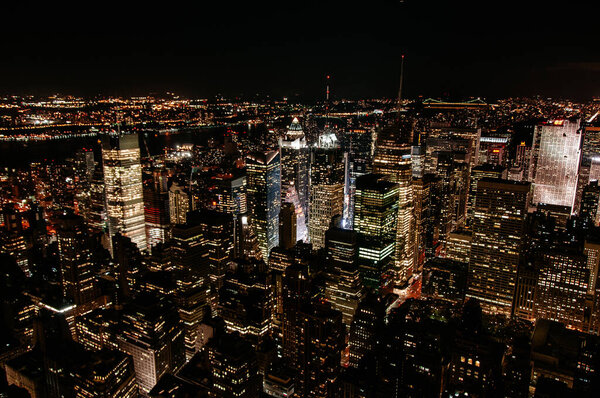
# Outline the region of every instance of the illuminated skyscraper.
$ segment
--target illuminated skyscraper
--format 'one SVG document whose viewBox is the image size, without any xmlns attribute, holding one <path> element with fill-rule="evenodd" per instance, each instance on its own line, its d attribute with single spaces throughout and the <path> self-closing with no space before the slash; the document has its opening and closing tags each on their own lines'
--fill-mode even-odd
<svg viewBox="0 0 600 398">
<path fill-rule="evenodd" d="M 185 362 L 184 334 L 177 311 L 170 302 L 164 299 L 159 299 L 147 294 L 137 296 L 135 300 L 127 305 L 124 311 L 119 334 L 117 338 L 120 350 L 132 356 L 134 364 L 137 383 L 142 393 L 147 394 L 163 375 L 169 372 L 175 373 Z"/>
<path fill-rule="evenodd" d="M 185 224 L 187 215 L 188 212 L 192 210 L 189 192 L 183 187 L 176 182 L 174 182 L 171 186 L 169 190 L 169 202 L 170 220 L 171 224 Z"/>
<path fill-rule="evenodd" d="M 99 295 L 95 285 L 92 259 L 92 255 L 88 247 L 88 238 L 83 217 L 73 215 L 69 216 L 65 215 L 60 217 L 57 232 L 59 255 L 59 259 L 61 271 L 61 282 L 64 296 L 78 305 L 83 305 L 89 303 Z"/>
<path fill-rule="evenodd" d="M 538 125 L 535 128 L 529 176 L 530 180 L 533 184 L 533 204 L 542 203 L 565 206 L 573 208 L 575 201 L 580 159 L 580 146 L 582 138 L 579 128 L 579 121 L 561 120 L 556 120 Z"/>
<path fill-rule="evenodd" d="M 402 283 L 408 280 L 414 271 L 415 251 L 415 223 L 413 197 L 411 157 L 411 143 L 408 138 L 412 132 L 412 127 L 408 124 L 392 125 L 384 129 L 378 134 L 373 164 L 373 173 L 387 175 L 392 182 L 398 184 L 398 198 L 396 246 L 394 256 L 394 268 L 398 282 Z"/>
<path fill-rule="evenodd" d="M 561 322 L 568 327 L 577 329 L 581 331 L 587 331 L 585 322 L 586 300 L 590 278 L 590 271 L 587 267 L 585 255 L 576 252 L 562 249 L 558 251 L 551 251 L 542 253 L 537 264 L 538 272 L 537 290 L 535 300 L 537 319 L 546 319 Z"/>
<path fill-rule="evenodd" d="M 530 184 L 497 179 L 483 178 L 478 183 L 474 219 L 468 278 L 467 298 L 478 298 L 484 311 L 510 315 L 516 286 L 517 273 L 523 241 L 525 220 L 529 198 Z"/>
<path fill-rule="evenodd" d="M 381 336 L 383 331 L 385 312 L 385 306 L 383 300 L 376 294 L 368 293 L 359 304 L 350 327 L 349 340 L 349 365 L 354 368 L 358 368 L 362 358 L 366 355 L 372 352 L 377 348 L 378 340 Z"/>
<path fill-rule="evenodd" d="M 358 244 L 356 231 L 343 229 L 338 225 L 333 224 L 326 233 L 326 257 L 327 261 L 326 266 L 326 283 L 325 296 L 332 305 L 332 308 L 342 312 L 342 321 L 349 328 L 359 302 L 364 297 L 364 292 L 358 266 Z M 341 224 L 341 217 L 339 221 Z"/>
<path fill-rule="evenodd" d="M 271 249 L 279 244 L 279 215 L 281 203 L 281 181 L 280 156 L 277 151 L 271 151 L 267 152 L 255 152 L 248 155 L 246 159 L 247 175 L 247 193 L 249 213 L 252 215 L 251 221 L 264 259 L 268 259 Z"/>
<path fill-rule="evenodd" d="M 119 232 L 123 235 L 130 238 L 142 252 L 147 249 L 147 243 L 145 226 L 142 177 L 140 161 L 140 152 L 137 134 L 120 135 L 107 135 L 103 137 L 102 150 L 107 213 L 110 237 Z"/>
<path fill-rule="evenodd" d="M 246 175 L 235 176 L 232 174 L 219 174 L 211 178 L 211 181 L 214 185 L 211 191 L 213 198 L 213 207 L 219 212 L 232 214 L 236 216 L 247 212 Z"/>
<path fill-rule="evenodd" d="M 333 133 L 322 135 L 319 139 L 319 146 L 313 149 L 311 155 L 311 173 L 309 219 L 309 238 L 315 250 L 322 248 L 325 244 L 325 233 L 329 228 L 332 217 L 343 214 L 344 199 L 345 165 L 346 158 L 335 140 L 335 135 Z"/>
<path fill-rule="evenodd" d="M 477 182 L 483 178 L 487 177 L 492 178 L 507 179 L 507 169 L 503 167 L 490 164 L 486 164 L 474 167 L 471 170 L 468 201 L 467 206 L 467 225 L 471 225 L 474 211 L 477 188 Z"/>
<path fill-rule="evenodd" d="M 368 174 L 357 178 L 354 216 L 354 229 L 358 235 L 358 259 L 364 285 L 375 289 L 379 287 L 386 272 L 393 268 L 393 256 L 396 245 L 396 237 L 398 214 L 398 195 L 399 189 L 398 184 L 385 180 L 382 174 Z"/>
<path fill-rule="evenodd" d="M 294 118 L 285 135 L 279 138 L 279 143 L 281 158 L 281 186 L 282 200 L 286 200 L 286 196 L 290 190 L 294 190 L 297 194 L 300 207 L 296 212 L 299 218 L 301 217 L 306 220 L 308 215 L 309 193 L 309 188 L 310 150 L 307 145 L 304 133 L 298 119 Z M 304 237 L 299 237 L 299 239 L 304 239 Z"/>
<path fill-rule="evenodd" d="M 344 227 L 350 227 L 353 223 L 354 200 L 356 185 L 356 178 L 372 171 L 373 143 L 373 133 L 371 129 L 358 128 L 354 128 L 344 132 L 341 139 L 341 144 L 342 150 L 348 154 L 348 180 L 346 185 L 346 189 L 344 211 Z"/>
<path fill-rule="evenodd" d="M 144 207 L 147 241 L 150 248 L 160 243 L 164 243 L 169 240 L 170 230 L 169 231 L 170 224 L 169 195 L 167 188 L 167 176 L 159 171 L 154 171 L 152 178 L 144 188 Z"/>
<path fill-rule="evenodd" d="M 579 213 L 584 224 L 588 228 L 594 225 L 598 225 L 600 213 L 598 210 L 600 203 L 600 186 L 597 180 L 594 180 L 584 187 L 583 190 L 580 209 L 580 213 Z"/>
<path fill-rule="evenodd" d="M 90 187 L 90 209 L 87 215 L 86 221 L 90 230 L 96 232 L 103 232 L 106 227 L 106 206 L 105 189 L 102 165 L 98 164 L 95 168 L 91 178 Z"/>
<path fill-rule="evenodd" d="M 341 369 L 340 361 L 341 353 L 344 347 L 344 341 L 345 329 L 342 322 L 342 314 L 338 311 L 331 309 L 328 305 L 320 303 L 306 303 L 301 306 L 297 316 L 296 334 L 297 338 L 294 354 L 297 374 L 297 391 L 300 397 L 325 397 L 334 396 L 334 392 L 337 391 Z"/>
</svg>

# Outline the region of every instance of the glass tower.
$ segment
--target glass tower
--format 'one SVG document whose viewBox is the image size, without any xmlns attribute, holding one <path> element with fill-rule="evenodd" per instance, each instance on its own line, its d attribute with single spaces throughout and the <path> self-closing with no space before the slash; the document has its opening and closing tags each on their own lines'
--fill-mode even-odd
<svg viewBox="0 0 600 398">
<path fill-rule="evenodd" d="M 102 153 L 106 201 L 106 211 L 108 219 L 109 233 L 111 238 L 118 232 L 130 238 L 142 252 L 147 249 L 145 223 L 142 176 L 140 160 L 140 151 L 137 134 L 120 135 L 105 135 L 102 143 Z"/>
<path fill-rule="evenodd" d="M 270 251 L 279 244 L 279 216 L 281 204 L 281 185 L 280 154 L 276 151 L 250 153 L 246 158 L 247 176 L 247 196 L 249 212 L 252 216 L 253 227 L 262 253 L 263 259 L 268 259 Z"/>
</svg>

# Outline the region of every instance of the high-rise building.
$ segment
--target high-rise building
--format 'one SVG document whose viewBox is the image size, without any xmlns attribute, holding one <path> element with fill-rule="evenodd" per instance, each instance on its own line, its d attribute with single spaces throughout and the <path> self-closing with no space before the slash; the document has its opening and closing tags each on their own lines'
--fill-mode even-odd
<svg viewBox="0 0 600 398">
<path fill-rule="evenodd" d="M 423 269 L 422 292 L 422 297 L 448 301 L 453 303 L 460 304 L 464 301 L 466 291 L 467 279 L 468 263 L 447 258 L 435 257 L 428 260 Z"/>
<path fill-rule="evenodd" d="M 325 244 L 325 233 L 329 228 L 332 217 L 343 214 L 344 200 L 345 164 L 346 158 L 334 138 L 326 139 L 321 136 L 320 142 L 323 144 L 313 149 L 311 155 L 311 172 L 309 218 L 309 238 L 315 250 L 322 248 Z"/>
<path fill-rule="evenodd" d="M 98 232 L 104 232 L 107 220 L 106 213 L 106 203 L 105 188 L 103 172 L 103 168 L 100 164 L 95 167 L 90 183 L 90 209 L 86 217 L 88 227 L 91 231 Z"/>
<path fill-rule="evenodd" d="M 261 388 L 256 353 L 251 344 L 240 338 L 240 336 L 235 334 L 222 333 L 210 340 L 207 345 L 208 357 L 212 376 L 213 388 L 210 397 L 239 398 L 258 398 Z"/>
<path fill-rule="evenodd" d="M 232 214 L 236 216 L 247 212 L 246 175 L 240 175 L 236 176 L 230 173 L 225 174 L 218 174 L 210 179 L 213 185 L 210 190 L 213 198 L 211 205 L 217 212 Z"/>
<path fill-rule="evenodd" d="M 344 344 L 345 329 L 342 320 L 342 314 L 338 311 L 331 309 L 328 305 L 319 303 L 306 303 L 300 307 L 297 322 L 295 360 L 297 375 L 296 391 L 300 396 L 309 397 L 323 397 L 332 396 L 337 391 L 341 369 L 340 359 Z"/>
<path fill-rule="evenodd" d="M 63 290 L 63 295 L 77 305 L 82 305 L 91 303 L 99 294 L 97 287 L 95 283 L 94 266 L 92 259 L 92 254 L 88 247 L 89 243 L 86 229 L 83 217 L 72 215 L 64 215 L 59 218 L 59 222 L 57 230 L 57 235 L 60 267 L 61 271 L 61 282 Z"/>
<path fill-rule="evenodd" d="M 407 124 L 401 126 L 395 125 L 389 126 L 378 133 L 373 163 L 373 173 L 388 175 L 392 182 L 398 184 L 398 204 L 396 228 L 397 228 L 396 244 L 394 256 L 394 269 L 398 283 L 403 283 L 411 277 L 414 270 L 415 252 L 415 224 L 413 197 L 411 157 L 412 127 Z"/>
<path fill-rule="evenodd" d="M 296 244 L 297 240 L 297 233 L 296 222 L 297 224 L 296 209 L 292 203 L 286 202 L 282 204 L 281 209 L 279 217 L 279 228 L 280 244 L 279 246 L 285 249 L 290 249 Z"/>
<path fill-rule="evenodd" d="M 431 199 L 432 185 L 433 176 L 430 174 L 426 174 L 418 178 L 413 178 L 412 184 L 413 188 L 415 223 L 416 230 L 415 235 L 415 266 L 420 272 L 428 256 L 427 252 L 428 242 L 432 240 L 433 230 L 435 224 L 433 215 Z"/>
<path fill-rule="evenodd" d="M 537 318 L 558 321 L 570 328 L 587 331 L 589 327 L 585 324 L 586 300 L 590 278 L 590 271 L 587 266 L 587 260 L 585 256 L 575 251 L 569 251 L 561 249 L 561 251 L 546 251 L 540 254 L 537 265 L 538 273 L 538 279 L 535 303 Z"/>
<path fill-rule="evenodd" d="M 73 379 L 73 383 L 72 388 L 75 397 L 114 397 L 131 398 L 138 397 L 138 387 L 136 383 L 135 373 L 132 359 L 127 355 L 118 351 L 106 350 L 90 353 L 88 358 L 72 369 L 70 374 Z"/>
<path fill-rule="evenodd" d="M 365 355 L 376 349 L 377 345 L 377 341 L 383 329 L 384 324 L 385 310 L 383 300 L 377 295 L 372 293 L 368 293 L 358 306 L 350 327 L 349 346 L 349 364 L 351 367 L 358 368 L 360 362 Z"/>
<path fill-rule="evenodd" d="M 94 152 L 90 149 L 83 148 L 76 152 L 73 161 L 73 171 L 75 194 L 74 202 L 76 213 L 88 219 L 91 206 L 91 195 L 90 191 L 91 183 L 95 167 Z"/>
<path fill-rule="evenodd" d="M 356 185 L 356 194 L 354 216 L 354 229 L 357 233 L 358 241 L 358 260 L 364 285 L 373 288 L 379 288 L 381 284 L 391 282 L 386 278 L 388 272 L 394 268 L 392 260 L 397 240 L 396 227 L 398 219 L 398 195 L 399 189 L 398 185 L 385 179 L 382 174 L 367 174 L 357 178 Z"/>
<path fill-rule="evenodd" d="M 582 153 L 579 176 L 579 186 L 582 187 L 594 180 L 600 180 L 600 127 L 585 125 L 583 129 L 583 136 Z"/>
<path fill-rule="evenodd" d="M 298 197 L 299 205 L 299 209 L 297 209 L 298 217 L 302 217 L 306 219 L 308 214 L 310 177 L 310 150 L 307 144 L 303 130 L 298 118 L 294 118 L 287 131 L 284 136 L 279 138 L 279 145 L 281 157 L 281 185 L 282 201 L 286 200 L 285 195 L 290 191 L 294 191 Z"/>
<path fill-rule="evenodd" d="M 563 120 L 555 120 L 540 124 L 535 127 L 529 176 L 530 180 L 533 184 L 533 204 L 542 203 L 565 206 L 573 208 L 576 197 L 582 135 L 579 128 L 579 121 Z"/>
<path fill-rule="evenodd" d="M 469 268 L 467 297 L 478 299 L 485 311 L 510 315 L 515 291 L 517 272 L 521 254 L 530 188 L 530 184 L 496 179 L 483 178 L 479 181 L 477 190 Z"/>
<path fill-rule="evenodd" d="M 233 218 L 230 214 L 211 211 L 202 210 L 192 212 L 188 214 L 188 224 L 196 225 L 200 227 L 200 231 L 204 248 L 203 252 L 208 264 L 208 274 L 211 284 L 218 289 L 221 285 L 230 261 L 233 256 L 234 244 L 234 222 Z"/>
<path fill-rule="evenodd" d="M 171 224 L 185 224 L 187 215 L 188 212 L 192 210 L 190 194 L 186 191 L 187 190 L 176 182 L 174 182 L 169 189 L 169 202 L 170 220 Z"/>
<path fill-rule="evenodd" d="M 158 244 L 168 241 L 170 233 L 170 220 L 169 197 L 169 193 L 167 189 L 167 175 L 155 170 L 152 175 L 152 179 L 145 184 L 144 191 L 144 209 L 146 228 L 146 234 L 149 247 L 153 247 Z"/>
<path fill-rule="evenodd" d="M 469 194 L 467 206 L 467 221 L 466 223 L 469 227 L 472 223 L 477 189 L 477 182 L 485 177 L 492 178 L 507 179 L 507 171 L 505 167 L 489 164 L 484 164 L 472 168 L 470 176 Z"/>
<path fill-rule="evenodd" d="M 333 309 L 342 312 L 344 324 L 349 327 L 351 323 L 358 304 L 364 296 L 364 292 L 358 266 L 358 243 L 356 231 L 343 229 L 338 225 L 332 225 L 326 233 L 326 272 L 327 278 L 325 292 L 325 296 L 331 304 Z M 341 217 L 339 220 L 341 224 Z"/>
<path fill-rule="evenodd" d="M 273 293 L 268 282 L 266 270 L 263 262 L 236 260 L 235 265 L 235 272 L 229 272 L 225 278 L 223 285 L 219 292 L 219 314 L 225 322 L 227 331 L 231 333 L 238 333 L 252 343 L 254 347 L 258 347 L 270 334 L 272 325 L 273 299 Z"/>
<path fill-rule="evenodd" d="M 145 227 L 143 191 L 139 144 L 137 134 L 120 135 L 107 135 L 103 137 L 102 146 L 102 153 L 107 213 L 110 238 L 118 232 L 130 238 L 142 252 L 148 248 Z"/>
<path fill-rule="evenodd" d="M 344 132 L 341 138 L 341 149 L 348 154 L 348 178 L 344 203 L 344 220 L 343 218 L 344 227 L 349 227 L 353 225 L 354 200 L 356 185 L 356 178 L 360 176 L 371 172 L 372 168 L 373 146 L 373 130 L 365 128 L 353 128 Z"/>
<path fill-rule="evenodd" d="M 449 234 L 447 239 L 446 250 L 446 258 L 457 261 L 468 263 L 470 262 L 470 256 L 472 240 L 472 232 L 465 230 L 459 230 Z"/>
<path fill-rule="evenodd" d="M 166 299 L 159 299 L 149 294 L 137 295 L 139 296 L 125 307 L 119 333 L 117 337 L 120 350 L 132 356 L 135 370 L 137 383 L 142 393 L 147 394 L 163 375 L 169 372 L 175 373 L 185 362 L 184 334 L 177 311 Z"/>
<path fill-rule="evenodd" d="M 597 180 L 590 182 L 585 188 L 584 186 L 581 200 L 580 213 L 581 218 L 586 227 L 591 227 L 598 224 L 600 220 L 599 219 L 600 214 L 598 210 L 600 203 L 600 186 Z"/>
<path fill-rule="evenodd" d="M 247 190 L 248 206 L 249 212 L 252 216 L 251 220 L 263 257 L 267 259 L 272 248 L 276 247 L 279 243 L 279 215 L 281 204 L 281 183 L 280 156 L 277 151 L 271 151 L 267 152 L 255 152 L 251 153 L 246 157 L 247 177 Z"/>
</svg>

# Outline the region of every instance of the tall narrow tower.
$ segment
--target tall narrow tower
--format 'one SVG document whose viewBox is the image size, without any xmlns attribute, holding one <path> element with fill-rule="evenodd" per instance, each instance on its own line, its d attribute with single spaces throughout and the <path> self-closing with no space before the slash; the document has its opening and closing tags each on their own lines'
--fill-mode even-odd
<svg viewBox="0 0 600 398">
<path fill-rule="evenodd" d="M 405 130 L 413 128 L 408 124 L 401 123 L 391 125 L 385 128 L 378 134 L 372 172 L 385 175 L 393 182 L 397 184 L 399 189 L 397 231 L 394 267 L 398 283 L 406 282 L 411 276 L 414 270 L 415 244 L 415 223 L 412 180 L 411 147 L 409 138 L 411 134 Z"/>
<path fill-rule="evenodd" d="M 147 243 L 145 227 L 143 192 L 142 176 L 140 160 L 140 151 L 137 134 L 107 135 L 103 137 L 102 146 L 102 153 L 106 202 L 106 211 L 108 220 L 109 232 L 111 238 L 118 232 L 130 238 L 135 245 L 142 251 L 147 249 Z"/>
<path fill-rule="evenodd" d="M 247 196 L 249 212 L 252 216 L 252 223 L 264 259 L 268 259 L 270 251 L 279 244 L 279 216 L 281 205 L 281 182 L 280 155 L 278 151 L 269 151 L 265 152 L 255 152 L 248 155 L 246 159 L 247 173 Z"/>
</svg>

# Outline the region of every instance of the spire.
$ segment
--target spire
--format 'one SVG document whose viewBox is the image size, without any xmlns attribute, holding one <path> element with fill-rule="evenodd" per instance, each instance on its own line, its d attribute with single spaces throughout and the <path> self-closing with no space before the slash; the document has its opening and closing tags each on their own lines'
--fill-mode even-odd
<svg viewBox="0 0 600 398">
<path fill-rule="evenodd" d="M 398 117 L 399 117 L 401 109 L 402 92 L 403 84 L 404 63 L 404 54 L 402 54 L 401 61 L 400 81 L 399 85 L 398 98 Z"/>
</svg>

